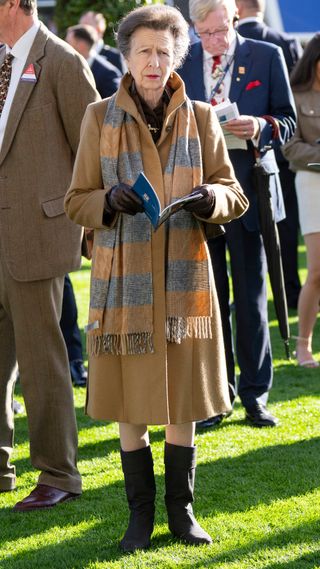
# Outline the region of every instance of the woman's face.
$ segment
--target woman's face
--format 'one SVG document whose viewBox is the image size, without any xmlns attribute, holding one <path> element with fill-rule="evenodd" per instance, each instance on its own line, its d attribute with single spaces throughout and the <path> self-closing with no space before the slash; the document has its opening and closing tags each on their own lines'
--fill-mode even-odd
<svg viewBox="0 0 320 569">
<path fill-rule="evenodd" d="M 174 53 L 174 38 L 169 30 L 154 30 L 144 27 L 140 27 L 134 32 L 131 39 L 130 53 L 126 60 L 128 69 L 132 74 L 138 92 L 153 109 L 159 102 L 168 79 L 173 69 Z"/>
</svg>

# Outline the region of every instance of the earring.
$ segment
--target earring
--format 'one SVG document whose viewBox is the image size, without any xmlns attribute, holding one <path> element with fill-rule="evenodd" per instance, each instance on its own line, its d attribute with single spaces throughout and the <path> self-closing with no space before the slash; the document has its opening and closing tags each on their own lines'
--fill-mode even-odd
<svg viewBox="0 0 320 569">
<path fill-rule="evenodd" d="M 171 78 L 173 78 L 173 72 L 171 72 L 170 77 Z"/>
<path fill-rule="evenodd" d="M 131 75 L 131 73 L 129 69 L 128 69 L 127 73 L 129 74 L 127 75 Z"/>
</svg>

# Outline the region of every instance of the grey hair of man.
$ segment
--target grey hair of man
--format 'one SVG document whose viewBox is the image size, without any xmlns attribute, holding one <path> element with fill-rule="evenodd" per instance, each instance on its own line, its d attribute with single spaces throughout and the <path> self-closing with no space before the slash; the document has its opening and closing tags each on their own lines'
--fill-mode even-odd
<svg viewBox="0 0 320 569">
<path fill-rule="evenodd" d="M 190 17 L 193 22 L 199 21 L 200 22 L 206 19 L 209 13 L 221 7 L 225 7 L 230 20 L 232 20 L 236 17 L 237 13 L 237 8 L 235 0 L 189 0 L 189 9 Z"/>
<path fill-rule="evenodd" d="M 188 24 L 179 10 L 173 7 L 164 5 L 156 4 L 157 5 L 144 6 L 134 9 L 121 20 L 116 34 L 117 44 L 120 51 L 125 58 L 129 57 L 131 46 L 131 39 L 134 32 L 138 29 L 143 27 L 157 31 L 169 30 L 172 35 L 174 40 L 174 68 L 178 68 L 182 63 L 188 51 L 189 45 L 189 41 Z"/>
<path fill-rule="evenodd" d="M 23 11 L 26 15 L 32 15 L 37 14 L 37 1 L 35 0 L 20 0 L 19 6 Z M 0 0 L 0 5 L 5 5 L 8 0 Z"/>
</svg>

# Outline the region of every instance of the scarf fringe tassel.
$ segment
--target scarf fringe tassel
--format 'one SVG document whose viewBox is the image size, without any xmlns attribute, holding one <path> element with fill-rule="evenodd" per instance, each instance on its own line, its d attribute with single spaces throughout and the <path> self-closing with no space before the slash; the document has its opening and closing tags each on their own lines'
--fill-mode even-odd
<svg viewBox="0 0 320 569">
<path fill-rule="evenodd" d="M 154 352 L 152 337 L 152 333 L 145 333 L 120 334 L 116 335 L 107 334 L 99 335 L 87 335 L 87 351 L 89 355 L 96 356 L 100 354 L 125 355 L 134 355 L 150 353 Z"/>
<path fill-rule="evenodd" d="M 188 337 L 193 337 L 199 339 L 212 339 L 212 324 L 211 317 L 168 317 L 166 321 L 166 337 L 168 342 L 180 344 L 182 340 L 186 339 Z"/>
<path fill-rule="evenodd" d="M 154 353 L 152 333 L 143 332 L 139 333 L 112 335 L 108 334 L 100 335 L 87 335 L 87 350 L 90 355 L 95 356 L 100 354 L 123 355 L 136 355 L 150 353 Z M 211 317 L 168 317 L 166 321 L 166 338 L 168 342 L 179 344 L 188 337 L 193 337 L 197 339 L 212 339 L 212 328 Z"/>
</svg>

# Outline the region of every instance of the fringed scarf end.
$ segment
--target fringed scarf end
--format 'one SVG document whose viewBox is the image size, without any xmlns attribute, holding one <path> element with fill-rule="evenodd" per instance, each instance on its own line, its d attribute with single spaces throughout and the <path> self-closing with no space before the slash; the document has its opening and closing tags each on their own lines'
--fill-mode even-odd
<svg viewBox="0 0 320 569">
<path fill-rule="evenodd" d="M 87 353 L 92 356 L 97 356 L 101 354 L 120 355 L 137 355 L 149 353 L 154 353 L 152 333 L 146 332 L 140 332 L 142 333 L 123 334 L 113 335 L 107 334 L 99 335 L 87 335 Z"/>
<path fill-rule="evenodd" d="M 180 344 L 182 340 L 186 339 L 187 337 L 191 337 L 199 339 L 212 339 L 212 320 L 210 316 L 204 317 L 168 317 L 166 321 L 166 338 L 168 342 Z"/>
</svg>

